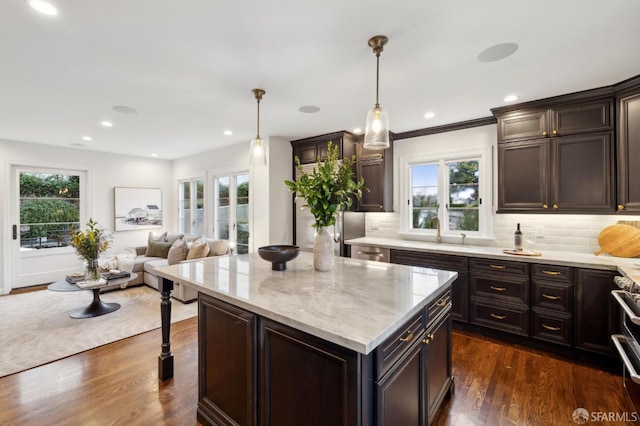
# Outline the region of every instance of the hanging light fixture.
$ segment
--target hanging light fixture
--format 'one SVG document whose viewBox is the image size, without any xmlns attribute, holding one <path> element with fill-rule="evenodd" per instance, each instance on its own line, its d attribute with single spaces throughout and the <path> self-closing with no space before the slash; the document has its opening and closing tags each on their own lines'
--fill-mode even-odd
<svg viewBox="0 0 640 426">
<path fill-rule="evenodd" d="M 382 35 L 378 35 L 369 39 L 368 44 L 376 55 L 376 100 L 375 107 L 367 113 L 364 141 L 364 148 L 376 150 L 385 149 L 390 146 L 389 139 L 389 124 L 387 112 L 380 107 L 379 102 L 379 60 L 380 54 L 383 50 L 383 46 L 388 42 L 388 38 Z"/>
<path fill-rule="evenodd" d="M 250 161 L 252 165 L 266 165 L 266 151 L 265 142 L 261 139 L 260 134 L 260 102 L 265 91 L 257 88 L 252 90 L 257 101 L 257 131 L 256 138 L 251 141 Z"/>
</svg>

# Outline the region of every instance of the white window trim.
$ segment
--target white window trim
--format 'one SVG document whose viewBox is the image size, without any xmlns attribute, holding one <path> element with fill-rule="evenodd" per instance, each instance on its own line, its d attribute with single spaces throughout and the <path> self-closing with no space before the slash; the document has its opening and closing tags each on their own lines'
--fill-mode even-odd
<svg viewBox="0 0 640 426">
<path fill-rule="evenodd" d="M 430 229 L 411 229 L 411 212 L 407 200 L 411 200 L 412 195 L 411 188 L 411 167 L 419 164 L 469 160 L 474 159 L 479 159 L 480 178 L 479 189 L 482 202 L 479 207 L 481 220 L 479 231 L 463 231 L 467 236 L 466 242 L 471 243 L 493 240 L 492 193 L 492 156 L 491 146 L 487 148 L 431 154 L 411 155 L 400 157 L 398 162 L 399 170 L 398 174 L 399 180 L 398 190 L 399 196 L 400 229 L 399 234 L 403 239 L 435 242 L 436 230 Z M 442 243 L 461 243 L 461 231 L 450 231 L 441 227 Z M 439 194 L 443 194 L 445 189 L 443 187 L 446 176 L 439 176 L 438 188 Z M 443 214 L 440 208 L 437 216 L 441 219 Z M 444 168 L 440 168 L 440 174 L 445 173 Z"/>
</svg>

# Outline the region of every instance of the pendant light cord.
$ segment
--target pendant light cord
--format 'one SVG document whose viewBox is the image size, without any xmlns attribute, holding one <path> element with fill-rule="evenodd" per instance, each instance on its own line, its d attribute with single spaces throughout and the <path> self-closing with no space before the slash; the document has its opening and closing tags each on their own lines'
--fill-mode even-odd
<svg viewBox="0 0 640 426">
<path fill-rule="evenodd" d="M 376 69 L 376 99 L 375 108 L 379 108 L 379 64 L 380 50 L 376 48 L 376 64 L 377 62 Z"/>
</svg>

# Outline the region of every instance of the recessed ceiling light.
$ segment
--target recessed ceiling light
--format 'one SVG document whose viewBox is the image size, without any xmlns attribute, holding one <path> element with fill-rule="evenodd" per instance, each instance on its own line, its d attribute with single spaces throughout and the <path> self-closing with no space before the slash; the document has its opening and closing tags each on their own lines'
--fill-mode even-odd
<svg viewBox="0 0 640 426">
<path fill-rule="evenodd" d="M 353 131 L 354 134 L 360 134 L 362 133 L 362 129 L 360 128 L 354 128 Z"/>
<path fill-rule="evenodd" d="M 54 16 L 58 14 L 57 9 L 50 3 L 43 0 L 29 0 L 28 4 L 35 10 L 39 12 L 47 15 Z"/>
<path fill-rule="evenodd" d="M 435 114 L 432 112 L 427 112 L 426 114 L 425 112 L 424 118 L 429 119 L 431 119 L 435 117 Z"/>
<path fill-rule="evenodd" d="M 113 124 L 111 122 L 107 121 L 102 121 L 101 124 L 102 126 L 107 127 L 113 127 Z"/>
<path fill-rule="evenodd" d="M 154 157 L 158 157 L 158 154 L 156 153 L 152 153 L 151 156 Z"/>
<path fill-rule="evenodd" d="M 320 109 L 319 107 L 311 105 L 307 105 L 305 106 L 301 106 L 299 109 L 300 112 L 305 113 L 315 113 L 319 111 Z"/>
<path fill-rule="evenodd" d="M 124 106 L 116 106 L 112 107 L 112 109 L 117 112 L 125 114 L 138 114 L 138 111 L 135 109 L 130 107 Z"/>
<path fill-rule="evenodd" d="M 85 141 L 91 141 L 92 139 L 92 138 L 88 136 L 84 136 L 81 138 Z"/>
<path fill-rule="evenodd" d="M 516 95 L 509 95 L 504 98 L 505 103 L 506 102 L 512 102 L 518 99 L 518 96 Z"/>
<path fill-rule="evenodd" d="M 234 133 L 230 130 L 225 130 L 224 132 L 224 136 L 225 135 L 229 136 L 233 134 Z"/>
<path fill-rule="evenodd" d="M 501 60 L 506 58 L 512 55 L 517 51 L 518 47 L 517 43 L 502 43 L 490 47 L 484 50 L 478 55 L 477 59 L 481 62 L 493 62 Z"/>
</svg>

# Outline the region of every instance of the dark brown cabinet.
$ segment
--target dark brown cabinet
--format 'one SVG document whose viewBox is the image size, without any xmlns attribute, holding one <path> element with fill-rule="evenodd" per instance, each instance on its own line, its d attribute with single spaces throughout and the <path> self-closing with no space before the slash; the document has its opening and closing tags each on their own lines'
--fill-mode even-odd
<svg viewBox="0 0 640 426">
<path fill-rule="evenodd" d="M 611 95 L 605 97 L 569 102 L 570 96 L 555 98 L 546 105 L 544 101 L 521 105 L 514 110 L 502 108 L 493 110 L 498 120 L 498 212 L 597 213 L 612 213 L 615 209 L 614 151 L 613 132 L 613 101 Z"/>
<path fill-rule="evenodd" d="M 546 139 L 539 139 L 498 144 L 498 212 L 613 213 L 615 204 L 615 192 L 613 176 L 613 150 L 612 131 L 602 133 L 586 134 Z"/>
<path fill-rule="evenodd" d="M 391 141 L 390 147 L 384 150 L 372 150 L 364 149 L 360 140 L 356 145 L 356 177 L 358 180 L 363 177 L 365 189 L 363 189 L 362 196 L 358 203 L 358 211 L 369 212 L 389 212 L 393 211 L 393 141 Z"/>
<path fill-rule="evenodd" d="M 636 78 L 624 85 L 631 88 L 619 94 L 617 103 L 618 113 L 617 144 L 617 213 L 640 214 L 640 167 L 637 166 L 640 162 L 640 78 Z"/>
<path fill-rule="evenodd" d="M 451 315 L 452 319 L 463 322 L 468 322 L 469 312 L 468 257 L 451 255 L 419 252 L 404 250 L 391 250 L 390 257 L 390 262 L 392 263 L 454 271 L 458 273 L 458 276 L 452 284 L 451 291 L 452 304 Z"/>
<path fill-rule="evenodd" d="M 531 334 L 533 338 L 566 346 L 570 346 L 573 341 L 573 304 L 574 300 L 573 289 L 573 268 L 564 266 L 537 264 L 532 264 L 531 269 L 532 299 Z"/>
<path fill-rule="evenodd" d="M 611 293 L 614 288 L 614 278 L 617 274 L 611 271 L 584 269 L 577 269 L 575 279 L 575 347 L 583 350 L 608 354 L 612 354 L 612 346 L 611 335 L 617 332 L 615 324 L 616 313 L 615 306 Z"/>
<path fill-rule="evenodd" d="M 293 149 L 294 165 L 295 167 L 295 158 L 298 157 L 301 164 L 309 164 L 316 163 L 318 159 L 323 160 L 327 158 L 327 148 L 329 141 L 338 146 L 338 150 L 339 158 L 352 157 L 355 153 L 355 141 L 356 137 L 352 134 L 346 131 L 342 131 L 308 138 L 290 141 Z"/>
</svg>

